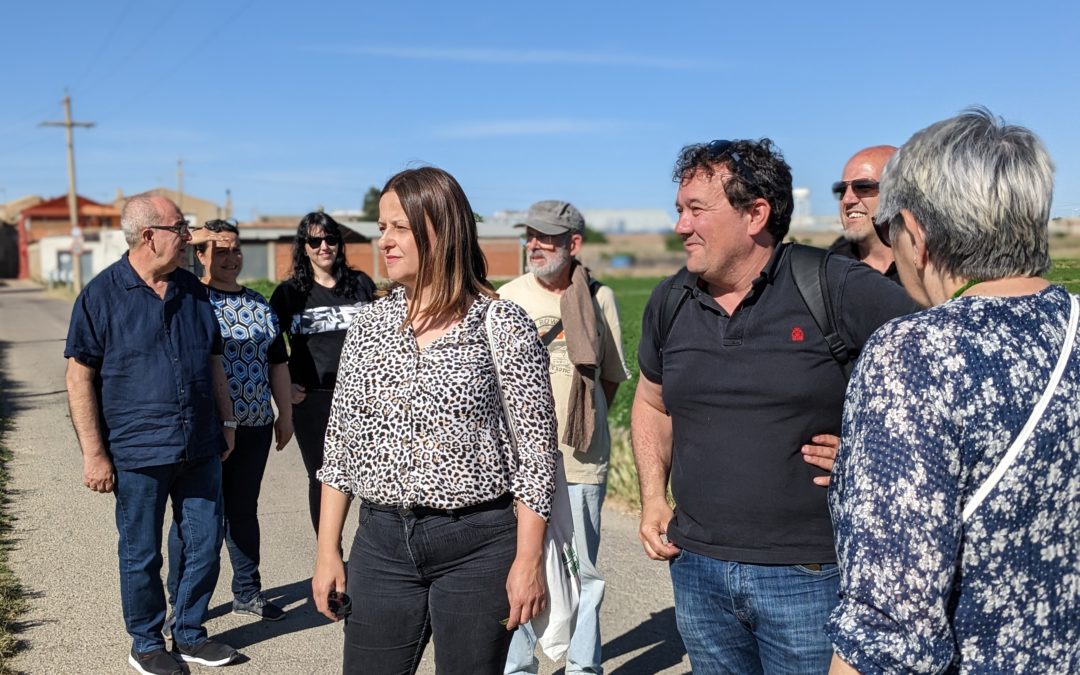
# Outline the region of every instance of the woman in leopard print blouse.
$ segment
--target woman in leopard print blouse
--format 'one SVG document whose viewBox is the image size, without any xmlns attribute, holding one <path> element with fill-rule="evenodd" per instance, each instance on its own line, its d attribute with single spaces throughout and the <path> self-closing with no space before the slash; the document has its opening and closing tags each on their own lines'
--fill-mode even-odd
<svg viewBox="0 0 1080 675">
<path fill-rule="evenodd" d="M 324 482 L 313 593 L 319 610 L 334 619 L 328 596 L 347 590 L 339 542 L 349 499 L 360 498 L 359 525 L 349 559 L 347 586 L 353 607 L 345 629 L 344 672 L 386 673 L 415 672 L 427 641 L 434 636 L 436 669 L 441 673 L 501 673 L 513 630 L 542 610 L 545 596 L 541 551 L 553 490 L 557 447 L 556 422 L 548 372 L 548 357 L 526 312 L 510 302 L 493 301 L 471 207 L 456 180 L 442 169 L 422 168 L 403 171 L 389 180 L 380 198 L 379 242 L 389 278 L 397 284 L 384 299 L 360 309 L 346 337 L 326 436 L 324 463 L 317 477 Z M 506 406 L 513 418 L 516 449 L 505 417 L 484 322 L 490 311 Z"/>
</svg>

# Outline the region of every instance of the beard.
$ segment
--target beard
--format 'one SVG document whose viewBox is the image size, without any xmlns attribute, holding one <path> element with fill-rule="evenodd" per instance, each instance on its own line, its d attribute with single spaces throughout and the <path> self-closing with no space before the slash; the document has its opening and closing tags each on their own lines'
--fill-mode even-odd
<svg viewBox="0 0 1080 675">
<path fill-rule="evenodd" d="M 526 266 L 527 270 L 542 281 L 549 283 L 559 278 L 568 268 L 572 262 L 572 258 L 568 249 L 564 248 L 559 248 L 553 251 L 543 251 L 539 252 L 544 258 L 543 263 L 534 261 L 532 255 L 526 257 Z"/>
<path fill-rule="evenodd" d="M 858 243 L 866 240 L 874 232 L 859 228 L 852 228 L 842 230 L 842 237 L 847 241 L 854 243 Z"/>
</svg>

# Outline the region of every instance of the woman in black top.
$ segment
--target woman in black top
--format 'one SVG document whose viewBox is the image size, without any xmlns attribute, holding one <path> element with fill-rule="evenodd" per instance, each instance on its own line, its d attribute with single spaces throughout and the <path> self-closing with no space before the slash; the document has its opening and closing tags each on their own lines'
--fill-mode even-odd
<svg viewBox="0 0 1080 675">
<path fill-rule="evenodd" d="M 309 509 L 314 531 L 318 532 L 321 484 L 314 476 L 323 463 L 323 444 L 342 346 L 350 323 L 360 306 L 373 300 L 375 285 L 368 275 L 350 268 L 346 260 L 341 226 L 326 213 L 314 212 L 306 215 L 299 223 L 293 249 L 293 274 L 273 292 L 270 303 L 290 344 L 289 369 L 292 381 L 293 417 L 296 437 L 309 478 Z"/>
</svg>

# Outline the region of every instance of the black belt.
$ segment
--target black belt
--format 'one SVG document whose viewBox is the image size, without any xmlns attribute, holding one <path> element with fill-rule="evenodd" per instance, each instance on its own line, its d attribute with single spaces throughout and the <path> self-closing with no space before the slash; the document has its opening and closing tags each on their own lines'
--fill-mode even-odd
<svg viewBox="0 0 1080 675">
<path fill-rule="evenodd" d="M 457 517 L 474 513 L 492 510 L 501 510 L 507 508 L 513 502 L 513 496 L 510 492 L 495 499 L 472 505 L 450 509 L 442 509 L 419 505 L 410 507 L 399 505 L 386 505 L 364 500 L 363 505 L 375 511 L 404 515 L 411 514 L 417 517 L 430 516 L 442 516 Z"/>
</svg>

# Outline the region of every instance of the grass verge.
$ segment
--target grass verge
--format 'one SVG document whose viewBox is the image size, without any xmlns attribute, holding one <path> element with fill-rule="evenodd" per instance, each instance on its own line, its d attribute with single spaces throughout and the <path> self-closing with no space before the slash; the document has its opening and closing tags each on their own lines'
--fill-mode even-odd
<svg viewBox="0 0 1080 675">
<path fill-rule="evenodd" d="M 10 569 L 8 558 L 11 544 L 12 517 L 8 510 L 10 499 L 7 492 L 10 480 L 7 468 L 12 456 L 10 451 L 4 442 L 4 438 L 13 425 L 8 415 L 6 401 L 0 393 L 0 675 L 8 675 L 16 672 L 7 665 L 19 646 L 15 628 L 17 620 L 27 609 L 23 587 Z"/>
</svg>

